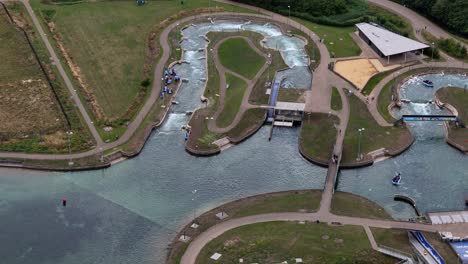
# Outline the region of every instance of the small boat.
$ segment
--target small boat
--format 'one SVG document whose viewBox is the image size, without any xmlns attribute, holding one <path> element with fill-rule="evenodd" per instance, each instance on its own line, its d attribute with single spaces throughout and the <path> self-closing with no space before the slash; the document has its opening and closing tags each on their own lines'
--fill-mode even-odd
<svg viewBox="0 0 468 264">
<path fill-rule="evenodd" d="M 434 86 L 433 82 L 429 80 L 423 80 L 422 82 L 426 87 L 433 88 Z"/>
<path fill-rule="evenodd" d="M 394 176 L 392 180 L 392 184 L 397 185 L 399 185 L 401 181 L 401 174 L 399 173 L 397 173 L 396 176 Z"/>
</svg>

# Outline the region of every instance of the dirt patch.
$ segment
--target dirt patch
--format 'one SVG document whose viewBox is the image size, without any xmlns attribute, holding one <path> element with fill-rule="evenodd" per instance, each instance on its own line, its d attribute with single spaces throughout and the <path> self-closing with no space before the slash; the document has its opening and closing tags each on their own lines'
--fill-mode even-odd
<svg viewBox="0 0 468 264">
<path fill-rule="evenodd" d="M 238 236 L 235 237 L 229 240 L 227 240 L 222 244 L 226 247 L 231 247 L 235 245 L 241 241 L 240 237 Z"/>
<path fill-rule="evenodd" d="M 352 60 L 344 60 L 336 62 L 335 65 L 334 70 L 343 77 L 355 85 L 359 89 L 363 89 L 366 84 L 371 77 L 380 72 L 387 71 L 398 67 L 401 65 L 395 64 L 397 65 L 383 66 L 378 59 L 354 59 Z"/>
<path fill-rule="evenodd" d="M 63 129 L 64 124 L 63 117 L 58 109 L 57 105 L 49 88 L 44 80 L 40 79 L 34 80 L 23 80 L 4 84 L 0 83 L 0 139 L 20 138 L 31 135 L 47 134 L 54 133 L 58 130 Z"/>
</svg>

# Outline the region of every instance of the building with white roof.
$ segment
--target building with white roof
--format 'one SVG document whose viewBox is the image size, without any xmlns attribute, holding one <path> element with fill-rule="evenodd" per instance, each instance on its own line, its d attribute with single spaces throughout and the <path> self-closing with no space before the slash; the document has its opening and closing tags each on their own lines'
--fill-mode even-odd
<svg viewBox="0 0 468 264">
<path fill-rule="evenodd" d="M 358 27 L 359 34 L 364 41 L 372 47 L 379 55 L 383 57 L 387 57 L 388 62 L 390 57 L 395 55 L 404 54 L 406 59 L 406 53 L 420 50 L 422 51 L 430 46 L 425 44 L 405 37 L 385 29 L 375 24 L 363 23 L 356 24 L 357 29 Z"/>
</svg>

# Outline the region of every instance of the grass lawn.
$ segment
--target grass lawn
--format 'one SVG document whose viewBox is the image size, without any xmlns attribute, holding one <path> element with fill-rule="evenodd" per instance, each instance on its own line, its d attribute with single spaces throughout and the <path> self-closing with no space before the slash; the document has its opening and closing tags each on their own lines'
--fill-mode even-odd
<svg viewBox="0 0 468 264">
<path fill-rule="evenodd" d="M 375 203 L 369 200 L 359 196 L 344 192 L 335 192 L 332 199 L 331 208 L 331 212 L 337 215 L 340 215 L 356 217 L 360 217 L 376 219 L 393 219 L 382 207 Z"/>
<path fill-rule="evenodd" d="M 245 112 L 240 121 L 235 127 L 230 130 L 227 134 L 230 138 L 236 140 L 242 135 L 254 129 L 260 125 L 262 125 L 265 120 L 266 114 L 267 109 L 257 108 L 252 108 L 254 109 L 249 109 Z"/>
<path fill-rule="evenodd" d="M 344 141 L 343 154 L 343 164 L 350 164 L 356 161 L 358 153 L 359 134 L 358 129 L 364 128 L 361 139 L 361 152 L 366 160 L 366 153 L 382 148 L 385 148 L 389 150 L 396 150 L 409 143 L 407 142 L 411 137 L 409 130 L 405 127 L 399 127 L 395 126 L 389 127 L 382 127 L 377 123 L 369 112 L 365 104 L 354 95 L 349 97 L 350 109 L 350 114 L 349 121 Z"/>
<path fill-rule="evenodd" d="M 251 203 L 246 206 L 238 206 L 234 209 L 231 209 L 231 217 L 235 218 L 253 215 L 277 212 L 296 212 L 300 211 L 305 212 L 314 212 L 318 210 L 321 198 L 321 191 L 307 190 L 308 191 L 285 192 L 265 196 L 265 197 L 257 200 L 253 199 Z"/>
<path fill-rule="evenodd" d="M 468 128 L 466 128 L 468 125 L 468 91 L 465 91 L 465 89 L 456 87 L 446 87 L 441 89 L 437 90 L 436 95 L 443 103 L 447 103 L 451 105 L 457 109 L 458 113 L 458 118 L 465 124 L 465 128 L 457 127 L 453 122 L 449 122 L 449 137 L 463 147 L 468 145 Z"/>
<path fill-rule="evenodd" d="M 360 55 L 361 51 L 359 47 L 354 41 L 350 35 L 352 32 L 356 31 L 355 27 L 335 27 L 323 25 L 315 23 L 305 20 L 297 18 L 293 18 L 298 22 L 307 27 L 321 38 L 325 39 L 325 44 L 329 52 L 337 57 L 345 57 L 356 56 Z"/>
<path fill-rule="evenodd" d="M 371 230 L 378 245 L 383 246 L 389 247 L 400 251 L 410 255 L 414 255 L 413 250 L 408 238 L 408 230 L 395 229 L 379 228 L 371 227 Z"/>
<path fill-rule="evenodd" d="M 352 226 L 331 227 L 325 224 L 319 224 L 311 223 L 301 224 L 294 222 L 269 222 L 249 225 L 240 227 L 229 231 L 216 238 L 206 245 L 198 257 L 196 263 L 204 264 L 213 263 L 239 263 L 239 258 L 243 258 L 245 263 L 279 263 L 285 261 L 293 264 L 295 258 L 302 258 L 305 263 L 394 263 L 395 259 L 383 255 L 373 250 L 362 227 Z M 221 259 L 217 262 L 210 259 L 211 255 L 216 252 L 222 254 Z"/>
<path fill-rule="evenodd" d="M 312 113 L 311 114 L 307 113 L 303 121 L 300 138 L 300 147 L 304 155 L 305 155 L 311 158 L 326 162 L 331 156 L 336 139 L 336 129 L 334 125 L 339 123 L 339 119 L 335 116 L 328 116 L 328 114 Z"/>
<path fill-rule="evenodd" d="M 301 89 L 281 88 L 278 92 L 278 96 L 277 101 L 286 102 L 290 102 L 305 103 L 305 92 L 306 90 Z"/>
<path fill-rule="evenodd" d="M 231 74 L 226 73 L 226 81 L 229 86 L 226 90 L 225 104 L 223 110 L 218 117 L 216 121 L 217 125 L 221 127 L 226 127 L 230 125 L 235 118 L 240 108 L 245 91 L 246 91 L 247 85 L 243 80 Z M 224 87 L 220 88 L 224 90 Z"/>
<path fill-rule="evenodd" d="M 267 50 L 271 55 L 272 62 L 260 77 L 254 87 L 251 93 L 249 98 L 249 102 L 253 104 L 267 104 L 270 96 L 266 94 L 266 89 L 271 87 L 264 86 L 268 82 L 273 82 L 276 71 L 283 69 L 288 68 L 281 56 L 279 52 L 275 50 Z"/>
<path fill-rule="evenodd" d="M 117 118 L 123 115 L 132 104 L 141 88 L 140 83 L 144 77 L 144 67 L 148 36 L 151 30 L 166 18 L 183 10 L 209 6 L 209 0 L 197 0 L 187 1 L 182 5 L 176 1 L 161 1 L 149 2 L 143 6 L 138 6 L 132 1 L 121 1 L 89 2 L 71 5 L 46 5 L 37 0 L 31 2 L 37 14 L 47 13 L 55 24 L 57 30 L 70 54 L 80 68 L 86 82 L 97 98 L 107 117 Z M 227 6 L 217 2 L 217 6 Z M 235 9 L 229 6 L 229 10 Z"/>
<path fill-rule="evenodd" d="M 399 69 L 394 69 L 392 70 L 391 70 L 379 73 L 371 77 L 368 81 L 364 87 L 361 91 L 361 93 L 365 95 L 369 95 L 378 83 L 383 79 L 394 72 L 398 70 Z"/>
<path fill-rule="evenodd" d="M 451 105 L 457 109 L 459 115 L 458 118 L 462 120 L 466 124 L 468 124 L 468 89 L 461 88 L 457 87 L 445 87 L 437 90 L 436 95 L 443 103 L 447 103 Z"/>
<path fill-rule="evenodd" d="M 219 46 L 218 53 L 219 58 L 222 64 L 227 68 L 249 79 L 253 79 L 254 77 L 261 68 L 265 62 L 265 58 L 252 49 L 246 40 L 241 38 L 232 38 L 225 41 Z"/>
<path fill-rule="evenodd" d="M 335 87 L 333 87 L 332 90 L 331 105 L 331 109 L 338 111 L 342 109 L 342 102 L 341 97 L 339 93 L 337 88 Z"/>
</svg>

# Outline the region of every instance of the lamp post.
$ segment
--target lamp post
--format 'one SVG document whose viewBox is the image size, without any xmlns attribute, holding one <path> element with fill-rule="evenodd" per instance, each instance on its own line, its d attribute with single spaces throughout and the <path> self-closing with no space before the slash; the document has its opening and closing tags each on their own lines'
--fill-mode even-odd
<svg viewBox="0 0 468 264">
<path fill-rule="evenodd" d="M 103 149 L 101 146 L 99 149 L 101 153 L 100 161 L 103 162 L 104 162 Z"/>
<path fill-rule="evenodd" d="M 267 65 L 268 69 L 268 75 L 267 80 L 269 83 L 270 79 L 270 67 L 272 62 L 271 59 L 271 53 L 268 53 L 268 67 Z"/>
<path fill-rule="evenodd" d="M 73 132 L 71 131 L 67 131 L 66 133 L 68 136 L 68 147 L 69 155 L 72 155 L 71 154 L 71 135 L 73 135 Z M 73 163 L 71 156 L 70 156 L 69 165 L 70 167 Z"/>
<path fill-rule="evenodd" d="M 433 41 L 431 44 L 431 52 L 432 50 L 431 55 L 431 70 L 433 66 L 434 54 L 434 50 L 435 44 Z"/>
<path fill-rule="evenodd" d="M 197 191 L 196 189 L 192 191 L 193 196 L 192 200 L 193 204 L 193 222 L 195 225 L 196 213 L 195 198 L 195 193 L 196 195 Z"/>
<path fill-rule="evenodd" d="M 357 159 L 358 161 L 362 159 L 361 148 L 361 139 L 362 133 L 365 129 L 366 128 L 361 128 L 359 129 L 358 130 L 359 134 L 358 139 L 358 150 Z"/>
<path fill-rule="evenodd" d="M 289 24 L 291 12 L 291 7 L 292 6 L 288 5 L 288 12 L 289 10 L 288 15 L 288 26 Z"/>
</svg>

